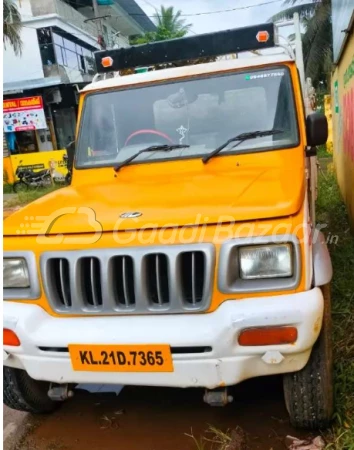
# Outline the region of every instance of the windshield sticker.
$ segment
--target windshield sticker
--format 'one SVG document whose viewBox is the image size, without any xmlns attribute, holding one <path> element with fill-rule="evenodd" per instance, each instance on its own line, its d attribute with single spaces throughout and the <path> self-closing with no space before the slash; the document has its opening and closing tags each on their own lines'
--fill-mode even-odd
<svg viewBox="0 0 354 450">
<path fill-rule="evenodd" d="M 175 130 L 180 134 L 181 138 L 179 139 L 179 143 L 182 144 L 184 139 L 185 139 L 186 132 L 189 130 L 182 125 L 180 127 Z"/>
<path fill-rule="evenodd" d="M 285 72 L 270 72 L 272 73 L 266 72 L 268 73 L 263 73 L 250 75 L 246 75 L 245 79 L 248 80 L 259 79 L 277 77 L 283 77 L 285 74 Z"/>
</svg>

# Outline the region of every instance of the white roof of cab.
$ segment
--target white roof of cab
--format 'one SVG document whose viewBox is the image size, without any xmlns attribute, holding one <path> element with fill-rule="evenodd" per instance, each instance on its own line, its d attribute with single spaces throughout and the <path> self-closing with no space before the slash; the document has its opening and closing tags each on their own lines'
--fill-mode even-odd
<svg viewBox="0 0 354 450">
<path fill-rule="evenodd" d="M 191 76 L 228 71 L 234 69 L 251 68 L 270 65 L 274 65 L 293 61 L 289 56 L 282 54 L 277 55 L 263 56 L 255 56 L 248 58 L 244 58 L 229 60 L 221 60 L 214 62 L 166 69 L 116 77 L 92 83 L 83 88 L 81 92 L 94 91 L 111 88 L 129 86 L 137 84 L 148 83 Z"/>
</svg>

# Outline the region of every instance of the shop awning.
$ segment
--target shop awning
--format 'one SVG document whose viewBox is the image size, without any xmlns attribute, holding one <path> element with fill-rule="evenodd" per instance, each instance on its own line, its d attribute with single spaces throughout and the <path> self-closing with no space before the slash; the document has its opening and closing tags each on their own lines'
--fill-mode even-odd
<svg viewBox="0 0 354 450">
<path fill-rule="evenodd" d="M 26 90 L 41 88 L 49 87 L 59 85 L 63 83 L 63 82 L 60 76 L 56 77 L 51 77 L 38 79 L 18 81 L 19 82 L 9 82 L 3 84 L 3 95 L 10 94 L 21 93 Z"/>
</svg>

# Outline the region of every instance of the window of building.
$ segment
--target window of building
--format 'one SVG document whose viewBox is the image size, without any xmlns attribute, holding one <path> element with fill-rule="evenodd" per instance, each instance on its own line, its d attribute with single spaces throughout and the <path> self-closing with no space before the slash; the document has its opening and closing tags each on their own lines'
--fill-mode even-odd
<svg viewBox="0 0 354 450">
<path fill-rule="evenodd" d="M 49 28 L 42 28 L 37 30 L 37 34 L 40 51 L 43 66 L 49 66 L 55 64 L 55 55 L 52 42 L 51 32 Z"/>
<path fill-rule="evenodd" d="M 62 65 L 74 70 L 79 70 L 85 73 L 91 74 L 95 73 L 94 66 L 94 61 L 92 51 L 79 44 L 75 43 L 67 38 L 61 36 L 54 32 L 53 31 L 53 36 L 54 46 L 57 64 Z"/>
</svg>

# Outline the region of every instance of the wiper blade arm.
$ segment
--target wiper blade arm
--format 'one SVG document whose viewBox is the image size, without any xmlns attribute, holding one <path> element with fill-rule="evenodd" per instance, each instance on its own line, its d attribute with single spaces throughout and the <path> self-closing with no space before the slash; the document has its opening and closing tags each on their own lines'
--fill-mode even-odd
<svg viewBox="0 0 354 450">
<path fill-rule="evenodd" d="M 246 140 L 278 134 L 283 132 L 283 130 L 270 129 L 272 130 L 258 131 L 243 133 L 231 138 L 212 152 L 202 158 L 203 163 L 206 164 L 208 161 L 219 153 L 231 143 L 233 142 L 237 142 L 237 144 L 231 148 L 234 148 L 242 144 Z"/>
<path fill-rule="evenodd" d="M 135 154 L 125 160 L 119 164 L 114 168 L 115 172 L 117 172 L 123 167 L 127 165 L 132 161 L 142 154 L 145 153 L 157 151 L 163 151 L 167 152 L 176 149 L 187 148 L 191 147 L 188 145 L 176 144 L 166 145 L 154 145 L 147 148 L 141 150 Z"/>
</svg>

